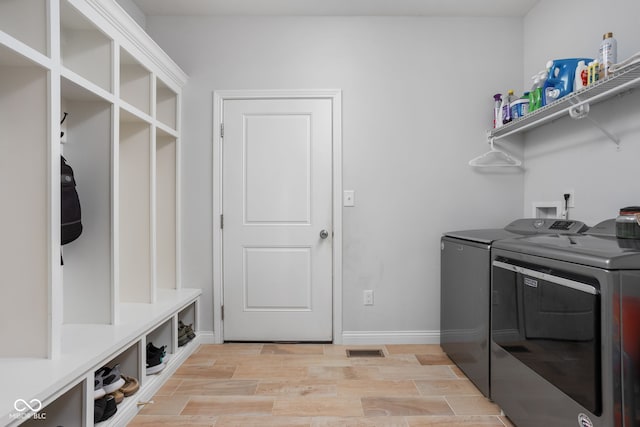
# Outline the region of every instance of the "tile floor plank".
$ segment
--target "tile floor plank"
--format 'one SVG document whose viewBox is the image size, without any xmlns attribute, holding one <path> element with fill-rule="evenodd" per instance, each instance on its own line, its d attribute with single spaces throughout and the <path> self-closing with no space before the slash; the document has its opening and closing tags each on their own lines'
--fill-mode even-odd
<svg viewBox="0 0 640 427">
<path fill-rule="evenodd" d="M 327 416 L 356 417 L 360 417 L 364 416 L 360 398 L 335 398 L 313 397 L 305 397 L 297 398 L 276 398 L 273 409 L 274 416 L 304 416 L 308 417 Z"/>
<path fill-rule="evenodd" d="M 174 395 L 203 396 L 248 396 L 255 395 L 258 384 L 258 380 L 218 380 L 196 379 L 183 379 L 181 383 L 176 387 L 173 393 Z"/>
<path fill-rule="evenodd" d="M 427 415 L 454 415 L 454 413 L 443 397 L 366 397 L 362 398 L 362 405 L 365 416 L 404 416 Z"/>
<path fill-rule="evenodd" d="M 272 415 L 274 403 L 274 399 L 270 397 L 259 397 L 235 396 L 231 397 L 203 396 L 191 396 L 179 415 L 202 415 L 211 416 L 228 415 L 232 414 L 237 415 L 262 415 L 260 416 Z"/>
</svg>

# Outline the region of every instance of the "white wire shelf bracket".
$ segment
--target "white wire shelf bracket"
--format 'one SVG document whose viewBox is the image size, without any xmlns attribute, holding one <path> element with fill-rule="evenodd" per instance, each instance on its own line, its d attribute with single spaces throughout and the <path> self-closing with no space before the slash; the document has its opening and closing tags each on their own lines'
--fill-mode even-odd
<svg viewBox="0 0 640 427">
<path fill-rule="evenodd" d="M 554 120 L 567 115 L 575 119 L 586 119 L 601 131 L 619 147 L 620 139 L 597 122 L 588 116 L 590 106 L 606 100 L 615 96 L 632 90 L 640 86 L 640 63 L 636 63 L 623 69 L 608 77 L 582 90 L 570 94 L 554 102 L 513 121 L 497 129 L 493 129 L 488 132 L 490 138 L 497 140 L 511 135 L 528 131 Z"/>
</svg>

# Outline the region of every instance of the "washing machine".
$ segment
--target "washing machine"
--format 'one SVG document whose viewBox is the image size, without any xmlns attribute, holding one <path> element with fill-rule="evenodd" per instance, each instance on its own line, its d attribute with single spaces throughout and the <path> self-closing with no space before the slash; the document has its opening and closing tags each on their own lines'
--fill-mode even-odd
<svg viewBox="0 0 640 427">
<path fill-rule="evenodd" d="M 615 238 L 615 220 L 608 220 L 579 235 L 550 234 L 507 239 L 495 242 L 492 249 L 491 364 L 491 397 L 517 427 L 640 427 L 640 240 Z"/>
<path fill-rule="evenodd" d="M 588 228 L 583 222 L 566 220 L 525 218 L 516 220 L 501 229 L 483 229 L 446 232 L 441 239 L 441 329 L 440 341 L 442 349 L 487 398 L 491 396 L 490 383 L 489 323 L 490 319 L 491 248 L 495 242 L 520 236 L 553 233 L 576 234 L 583 232 Z"/>
</svg>

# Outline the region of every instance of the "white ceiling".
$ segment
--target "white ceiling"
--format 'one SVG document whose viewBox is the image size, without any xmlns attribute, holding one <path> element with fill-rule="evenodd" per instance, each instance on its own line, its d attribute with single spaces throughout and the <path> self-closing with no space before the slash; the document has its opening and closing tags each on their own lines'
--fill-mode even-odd
<svg viewBox="0 0 640 427">
<path fill-rule="evenodd" d="M 160 15 L 305 15 L 328 16 L 523 16 L 540 0 L 132 0 L 147 16 Z"/>
</svg>

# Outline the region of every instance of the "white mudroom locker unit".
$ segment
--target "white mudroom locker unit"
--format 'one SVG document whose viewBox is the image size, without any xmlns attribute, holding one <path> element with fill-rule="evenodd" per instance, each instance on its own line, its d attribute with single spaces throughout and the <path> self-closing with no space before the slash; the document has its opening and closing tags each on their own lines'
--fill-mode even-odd
<svg viewBox="0 0 640 427">
<path fill-rule="evenodd" d="M 119 365 L 122 372 L 137 379 L 141 389 L 118 406 L 118 413 L 102 425 L 124 426 L 198 345 L 198 339 L 178 347 L 178 326 L 181 321 L 197 329 L 200 289 L 186 289 L 180 282 L 180 120 L 181 90 L 188 77 L 113 0 L 4 0 L 0 2 L 0 174 L 4 204 L 0 212 L 2 243 L 0 250 L 0 376 L 5 387 L 0 392 L 0 425 L 48 425 L 85 426 L 94 424 L 94 372 L 103 366 Z M 82 212 L 83 232 L 77 240 L 61 247 L 60 155 L 73 166 Z M 145 350 L 147 343 L 166 347 L 166 368 L 156 375 L 145 375 Z"/>
</svg>

